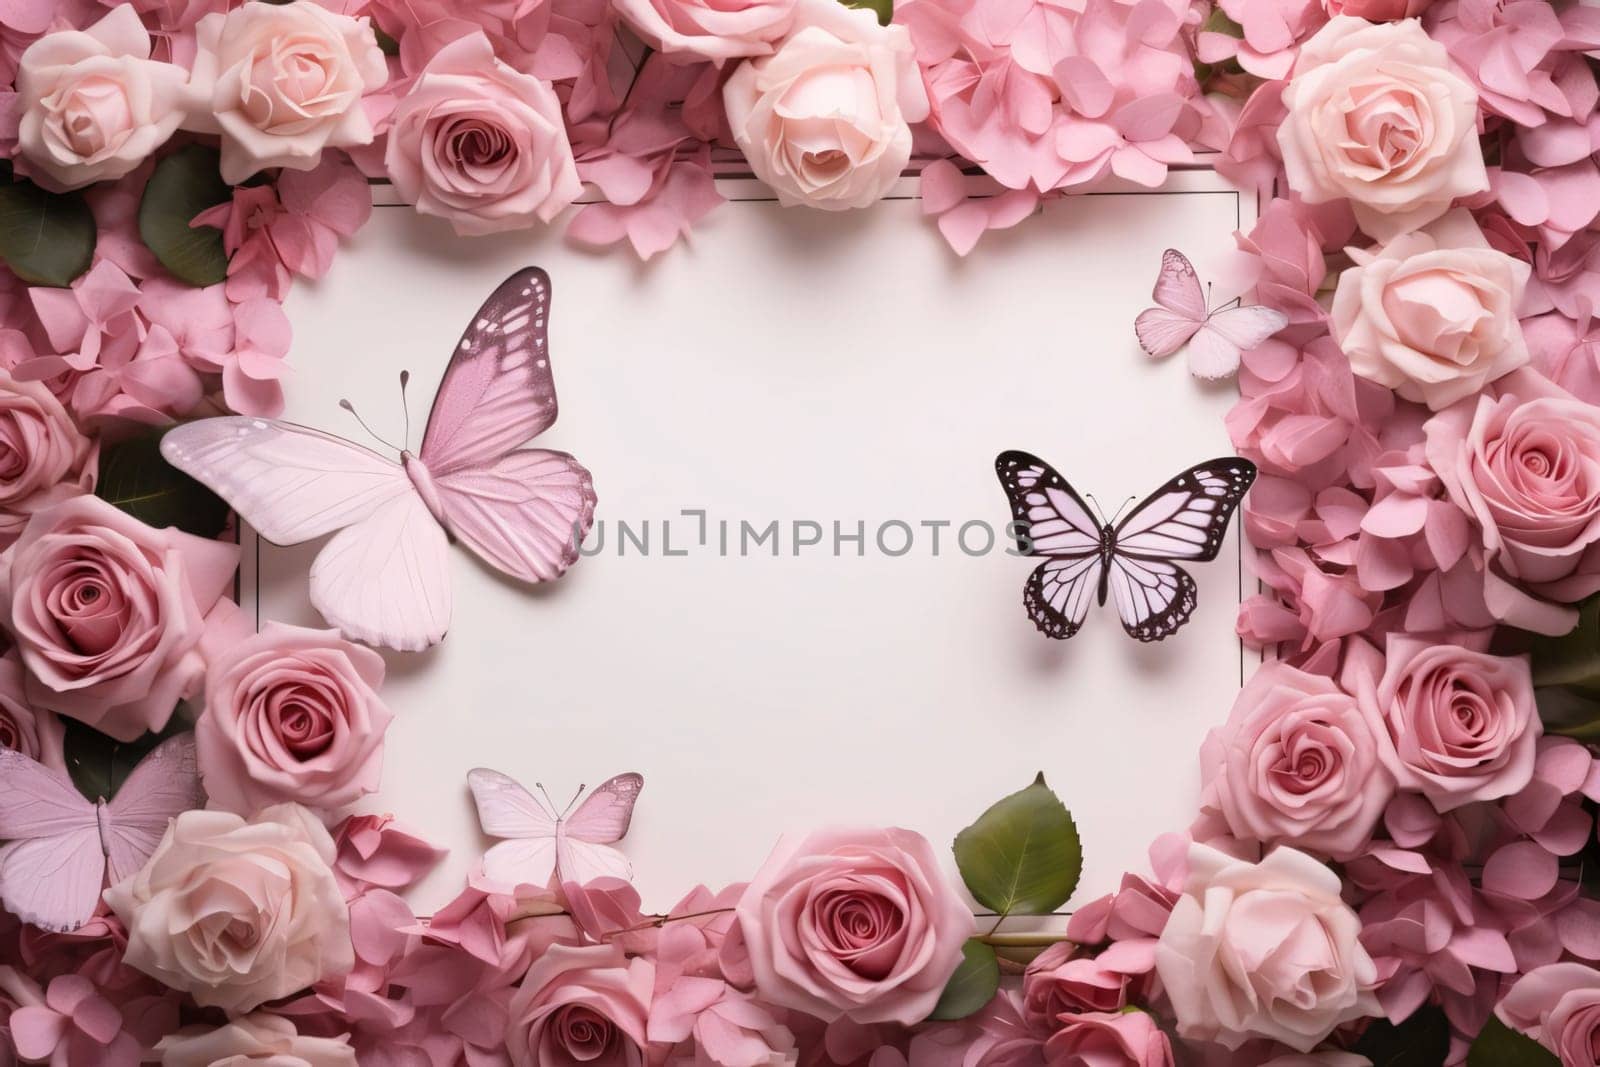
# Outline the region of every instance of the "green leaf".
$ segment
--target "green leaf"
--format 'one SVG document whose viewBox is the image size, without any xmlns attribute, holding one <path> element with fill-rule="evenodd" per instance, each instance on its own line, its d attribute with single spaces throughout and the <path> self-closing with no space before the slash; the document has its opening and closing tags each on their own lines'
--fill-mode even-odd
<svg viewBox="0 0 1600 1067">
<path fill-rule="evenodd" d="M 190 222 L 203 211 L 231 199 L 232 189 L 220 178 L 220 156 L 216 149 L 195 143 L 173 153 L 158 162 L 145 189 L 137 217 L 142 240 L 167 270 L 179 279 L 198 288 L 224 281 L 228 263 L 221 230 L 210 226 L 191 227 Z"/>
<path fill-rule="evenodd" d="M 1570 687 L 1548 687 L 1535 690 L 1536 705 L 1546 732 L 1571 737 L 1582 741 L 1600 743 L 1600 695 L 1586 688 Z"/>
<path fill-rule="evenodd" d="M 1382 1018 L 1372 1021 L 1352 1050 L 1369 1058 L 1375 1067 L 1440 1067 L 1448 1056 L 1450 1041 L 1450 1026 L 1441 1008 L 1425 1004 L 1397 1026 Z"/>
<path fill-rule="evenodd" d="M 147 733 L 132 742 L 120 742 L 76 720 L 64 718 L 64 753 L 69 775 L 80 792 L 89 799 L 111 799 L 140 760 L 160 742 L 187 728 L 175 715 L 166 729 L 158 733 Z"/>
<path fill-rule="evenodd" d="M 1072 817 L 1054 793 L 1047 787 L 1042 772 L 1030 786 L 999 801 L 956 837 L 954 847 L 956 862 L 966 885 L 980 903 L 1000 915 L 1050 913 L 1067 901 L 1076 887 L 1082 870 L 1082 847 Z"/>
<path fill-rule="evenodd" d="M 19 278 L 36 285 L 65 287 L 91 267 L 96 242 L 97 228 L 92 212 L 80 192 L 51 193 L 25 180 L 9 180 L 9 174 L 0 188 L 0 256 Z"/>
<path fill-rule="evenodd" d="M 1474 1041 L 1468 1053 L 1467 1067 L 1559 1067 L 1561 1059 L 1530 1038 L 1507 1027 L 1496 1016 L 1491 1016 L 1487 1024 Z"/>
<path fill-rule="evenodd" d="M 844 5 L 851 8 L 869 10 L 874 12 L 880 25 L 887 26 L 891 23 L 893 15 L 893 0 L 840 0 Z"/>
<path fill-rule="evenodd" d="M 1600 687 L 1600 594 L 1583 602 L 1579 607 L 1579 622 L 1573 630 L 1561 637 L 1528 636 L 1535 685 L 1540 687 L 1573 685 Z"/>
<path fill-rule="evenodd" d="M 96 495 L 152 527 L 172 526 L 201 537 L 215 537 L 225 528 L 229 512 L 228 505 L 200 483 L 166 463 L 159 450 L 160 436 L 145 435 L 124 440 L 104 447 L 101 453 Z"/>
<path fill-rule="evenodd" d="M 939 1021 L 951 1021 L 968 1017 L 987 1005 L 999 988 L 1000 974 L 999 962 L 994 949 L 977 938 L 968 940 L 963 947 L 963 959 L 947 984 L 929 1019 Z"/>
</svg>

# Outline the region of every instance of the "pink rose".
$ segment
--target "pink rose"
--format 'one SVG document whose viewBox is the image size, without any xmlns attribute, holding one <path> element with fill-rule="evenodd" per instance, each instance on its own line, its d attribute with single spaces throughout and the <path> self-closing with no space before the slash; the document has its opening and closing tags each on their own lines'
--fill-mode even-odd
<svg viewBox="0 0 1600 1067">
<path fill-rule="evenodd" d="M 237 564 L 238 547 L 189 535 L 173 529 L 152 529 L 96 497 L 78 495 L 35 514 L 15 544 L 0 557 L 0 619 L 15 638 L 27 676 L 27 694 L 32 704 L 74 718 L 125 742 L 165 725 L 179 700 L 192 695 L 203 681 L 204 663 L 198 647 L 212 612 L 222 603 Z"/>
<path fill-rule="evenodd" d="M 1453 71 L 1448 53 L 1414 21 L 1375 25 L 1343 15 L 1330 20 L 1302 48 L 1282 97 L 1288 114 L 1276 132 L 1290 189 L 1309 204 L 1348 198 L 1361 228 L 1378 240 L 1387 240 L 1441 217 L 1456 198 L 1488 190 L 1487 174 L 1477 135 L 1477 93 L 1472 84 Z"/>
<path fill-rule="evenodd" d="M 93 488 L 97 466 L 97 447 L 78 428 L 54 394 L 41 382 L 15 380 L 9 373 L 0 369 L 0 543 L 15 538 L 35 511 Z"/>
<path fill-rule="evenodd" d="M 1361 921 L 1340 896 L 1341 881 L 1329 868 L 1297 850 L 1279 846 L 1257 864 L 1236 859 L 1206 845 L 1193 845 L 1188 853 L 1188 879 L 1157 946 L 1157 970 L 1177 1017 L 1179 1035 L 1236 1049 L 1251 1039 L 1264 1037 L 1308 1053 L 1340 1025 L 1381 1012 L 1374 994 L 1379 972 L 1360 941 Z"/>
<path fill-rule="evenodd" d="M 1430 6 L 1433 0 L 1324 0 L 1324 7 L 1330 16 L 1349 16 L 1373 22 L 1389 22 L 1418 17 Z"/>
<path fill-rule="evenodd" d="M 60 191 L 121 177 L 131 172 L 174 134 L 189 109 L 186 71 L 171 64 L 151 60 L 151 38 L 131 5 L 117 6 L 87 29 L 48 33 L 22 52 L 17 73 L 18 146 L 30 177 L 48 189 Z"/>
<path fill-rule="evenodd" d="M 1382 655 L 1366 642 L 1354 641 L 1348 646 L 1342 680 L 1346 689 L 1356 693 L 1364 714 L 1386 740 L 1380 752 L 1401 790 L 1423 793 L 1439 812 L 1449 811 L 1471 802 L 1497 799 L 1519 792 L 1532 779 L 1542 727 L 1536 711 L 1529 667 L 1525 657 L 1502 657 L 1448 643 L 1392 634 Z"/>
<path fill-rule="evenodd" d="M 1450 499 L 1476 522 L 1485 559 L 1485 601 L 1495 616 L 1514 625 L 1552 635 L 1566 632 L 1576 623 L 1576 611 L 1547 603 L 1575 604 L 1600 589 L 1600 409 L 1576 399 L 1533 373 L 1518 373 L 1495 395 L 1466 400 L 1435 415 L 1426 425 L 1428 462 L 1441 479 Z"/>
<path fill-rule="evenodd" d="M 1394 781 L 1380 759 L 1381 744 L 1355 701 L 1330 680 L 1275 661 L 1263 664 L 1241 691 L 1225 725 L 1211 732 L 1202 746 L 1203 810 L 1219 814 L 1234 837 L 1269 845 L 1283 843 L 1342 859 L 1362 852 L 1394 791 Z"/>
<path fill-rule="evenodd" d="M 1023 978 L 1023 1013 L 1030 1022 L 1046 1030 L 1054 1030 L 1063 1016 L 1084 1013 L 1113 1013 L 1122 1011 L 1139 994 L 1143 978 L 1153 967 L 1153 943 L 1146 940 L 1112 943 L 1096 956 L 1074 955 L 1081 949 L 1069 940 L 1050 946 L 1028 965 Z"/>
<path fill-rule="evenodd" d="M 216 1027 L 189 1027 L 163 1038 L 155 1050 L 161 1054 L 161 1067 L 214 1067 L 218 1064 L 245 1064 L 256 1063 L 281 1064 L 285 1067 L 357 1067 L 356 1055 L 345 1036 L 333 1038 L 301 1036 L 291 1019 L 257 1012 Z"/>
<path fill-rule="evenodd" d="M 903 829 L 827 830 L 781 840 L 738 902 L 737 914 L 760 996 L 767 1002 L 832 1021 L 844 1016 L 858 1023 L 896 1022 L 909 1025 L 926 1019 L 961 960 L 963 945 L 976 929 L 972 914 L 945 878 L 933 849 L 924 837 Z"/>
<path fill-rule="evenodd" d="M 64 728 L 56 715 L 30 706 L 25 693 L 25 674 L 14 652 L 0 658 L 0 748 L 17 751 L 47 766 L 63 772 L 67 770 L 63 752 Z"/>
<path fill-rule="evenodd" d="M 192 129 L 222 135 L 221 176 L 231 186 L 264 169 L 277 167 L 311 171 L 325 148 L 370 144 L 375 133 L 362 106 L 362 96 L 383 86 L 389 77 L 386 61 L 367 18 L 353 18 L 314 3 L 276 3 L 252 0 L 226 13 L 207 14 L 196 26 L 198 52 L 192 80 L 205 102 L 191 119 Z"/>
<path fill-rule="evenodd" d="M 206 793 L 215 805 L 244 814 L 286 800 L 325 810 L 341 807 L 378 788 L 382 768 L 383 738 L 392 716 L 376 692 L 384 677 L 384 662 L 379 654 L 341 639 L 336 631 L 307 629 L 269 622 L 261 633 L 231 646 L 211 663 L 206 684 L 204 711 L 196 723 L 196 742 Z"/>
<path fill-rule="evenodd" d="M 913 146 L 910 125 L 927 117 L 929 107 L 910 34 L 902 25 L 880 26 L 873 11 L 847 8 L 833 0 L 799 0 L 795 13 L 797 29 L 771 55 L 741 63 L 724 85 L 723 97 L 732 134 L 757 177 L 774 189 L 782 203 L 836 210 L 866 207 L 884 197 L 907 164 Z"/>
<path fill-rule="evenodd" d="M 126 963 L 176 989 L 190 993 L 198 1003 L 240 1014 L 349 970 L 354 964 L 347 907 L 330 866 L 335 846 L 323 826 L 305 810 L 288 803 L 264 811 L 249 821 L 229 812 L 193 810 L 176 817 L 145 868 L 107 890 L 104 899 L 127 929 Z"/>
<path fill-rule="evenodd" d="M 1579 963 L 1563 962 L 1537 967 L 1519 978 L 1495 1008 L 1496 1014 L 1507 1026 L 1538 1041 L 1560 1058 L 1563 1065 L 1593 1065 L 1600 1057 L 1600 971 Z"/>
<path fill-rule="evenodd" d="M 1529 362 L 1529 354 L 1516 311 L 1530 273 L 1529 265 L 1491 247 L 1468 214 L 1456 211 L 1424 230 L 1397 236 L 1377 252 L 1349 249 L 1356 265 L 1341 272 L 1330 311 L 1332 331 L 1357 375 L 1393 389 L 1402 397 L 1438 410 L 1478 392 L 1487 384 Z"/>
<path fill-rule="evenodd" d="M 535 960 L 510 1001 L 506 1048 L 515 1067 L 644 1067 L 648 1013 L 654 985 L 654 965 L 641 958 L 628 959 L 616 945 L 575 947 L 555 943 Z"/>
<path fill-rule="evenodd" d="M 1080 1014 L 1064 1017 L 1060 1028 L 1047 1041 L 1044 1048 L 1044 1063 L 1049 1067 L 1172 1067 L 1174 1062 L 1170 1041 L 1146 1012 L 1136 1011 Z"/>
<path fill-rule="evenodd" d="M 789 32 L 796 0 L 737 0 L 712 3 L 707 0 L 614 0 L 615 7 L 632 29 L 657 50 L 720 63 L 726 60 L 771 53 L 773 42 Z"/>
<path fill-rule="evenodd" d="M 558 97 L 548 83 L 514 69 L 497 59 L 488 38 L 480 32 L 452 41 L 434 56 L 393 111 L 383 164 L 401 196 L 420 212 L 448 219 L 458 234 L 473 235 L 530 227 L 536 222 L 549 222 L 582 192 Z"/>
</svg>

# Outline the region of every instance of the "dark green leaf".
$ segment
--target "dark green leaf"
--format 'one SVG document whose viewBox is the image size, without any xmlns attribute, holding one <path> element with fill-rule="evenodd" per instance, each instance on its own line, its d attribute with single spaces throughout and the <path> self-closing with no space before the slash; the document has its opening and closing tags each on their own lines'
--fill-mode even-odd
<svg viewBox="0 0 1600 1067">
<path fill-rule="evenodd" d="M 64 752 L 69 774 L 77 788 L 89 799 L 111 799 L 140 760 L 161 741 L 187 728 L 176 716 L 161 733 L 147 733 L 132 742 L 119 742 L 75 720 L 64 718 Z"/>
<path fill-rule="evenodd" d="M 947 984 L 930 1018 L 939 1021 L 950 1021 L 968 1017 L 987 1005 L 998 989 L 1000 978 L 999 962 L 994 949 L 980 940 L 975 938 L 967 941 L 963 948 L 963 959 Z"/>
<path fill-rule="evenodd" d="M 1528 636 L 1535 684 L 1542 687 L 1574 685 L 1600 687 L 1600 596 L 1594 596 L 1580 604 L 1578 625 L 1566 635 L 1558 637 Z"/>
<path fill-rule="evenodd" d="M 1560 1067 L 1560 1059 L 1535 1041 L 1505 1026 L 1497 1017 L 1492 1016 L 1470 1048 L 1467 1061 L 1468 1067 Z"/>
<path fill-rule="evenodd" d="M 398 56 L 400 49 L 399 42 L 375 23 L 372 26 L 376 41 L 381 51 L 388 56 Z"/>
<path fill-rule="evenodd" d="M 851 8 L 869 10 L 874 12 L 880 25 L 887 26 L 892 21 L 893 13 L 893 0 L 841 0 L 844 5 Z"/>
<path fill-rule="evenodd" d="M 168 464 L 159 453 L 160 436 L 144 435 L 105 446 L 101 453 L 96 495 L 152 527 L 173 526 L 197 536 L 215 537 L 224 529 L 229 513 L 228 506 L 203 485 Z"/>
<path fill-rule="evenodd" d="M 977 901 L 999 914 L 1048 914 L 1067 901 L 1076 887 L 1082 868 L 1082 848 L 1072 816 L 1046 784 L 1041 773 L 1030 786 L 999 801 L 956 837 L 954 847 L 956 862 L 966 884 Z"/>
<path fill-rule="evenodd" d="M 141 239 L 166 269 L 179 279 L 195 286 L 207 286 L 224 280 L 228 263 L 221 230 L 209 226 L 193 227 L 189 223 L 203 211 L 229 200 L 233 192 L 220 176 L 218 151 L 210 147 L 194 143 L 171 154 L 157 164 L 145 189 L 138 216 Z"/>
<path fill-rule="evenodd" d="M 0 187 L 0 258 L 23 280 L 37 285 L 65 287 L 91 267 L 96 242 L 96 224 L 92 213 L 81 193 L 51 193 L 25 180 L 6 180 Z"/>
<path fill-rule="evenodd" d="M 1571 737 L 1587 742 L 1600 742 L 1600 695 L 1587 688 L 1571 687 L 1547 687 L 1534 690 L 1538 712 L 1547 732 Z"/>
<path fill-rule="evenodd" d="M 1450 1041 L 1450 1026 L 1441 1009 L 1433 1005 L 1425 1005 L 1399 1024 L 1393 1024 L 1384 1019 L 1376 1019 L 1368 1027 L 1354 1047 L 1354 1051 L 1369 1058 L 1375 1067 L 1442 1067 L 1448 1054 Z"/>
</svg>

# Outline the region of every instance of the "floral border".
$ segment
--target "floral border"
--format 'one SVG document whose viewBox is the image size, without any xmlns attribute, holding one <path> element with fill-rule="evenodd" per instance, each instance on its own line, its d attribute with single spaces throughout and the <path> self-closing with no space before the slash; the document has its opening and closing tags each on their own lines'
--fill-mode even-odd
<svg viewBox="0 0 1600 1067">
<path fill-rule="evenodd" d="M 440 0 L 23 0 L 0 11 L 8 181 L 0 185 L 0 622 L 12 646 L 0 661 L 0 745 L 94 796 L 111 796 L 141 755 L 193 719 L 192 749 L 211 807 L 183 812 L 81 927 L 53 932 L 0 915 L 0 1049 L 23 1062 L 195 1064 L 275 1055 L 310 1064 L 1173 1064 L 1594 1063 L 1600 1027 L 1600 915 L 1593 886 L 1600 511 L 1600 359 L 1590 315 L 1600 298 L 1599 9 L 1567 0 L 908 0 L 739 0 L 501 0 L 468 6 Z M 330 631 L 250 627 L 226 595 L 237 560 L 220 502 L 161 463 L 151 429 L 222 411 L 275 415 L 290 332 L 281 305 L 295 277 L 321 277 L 370 212 L 369 176 L 465 236 L 563 222 L 570 240 L 663 253 L 718 203 L 712 159 L 736 151 L 786 206 L 866 209 L 919 157 L 924 206 L 956 252 L 1110 176 L 1149 186 L 1209 150 L 1222 173 L 1271 197 L 1239 248 L 1253 298 L 1287 320 L 1275 338 L 1241 352 L 1230 435 L 1263 474 L 1241 514 L 1266 591 L 1241 607 L 1239 634 L 1278 657 L 1259 668 L 1200 752 L 1204 786 L 1196 823 L 1152 847 L 1152 872 L 1073 912 L 1064 935 L 1013 934 L 1007 919 L 1056 911 L 1074 891 L 1079 856 L 1073 820 L 1042 780 L 998 801 L 955 841 L 957 868 L 994 925 L 981 929 L 923 838 L 904 830 L 824 831 L 782 841 L 748 885 L 697 890 L 664 915 L 646 915 L 627 882 L 511 888 L 476 879 L 433 917 L 415 917 L 398 893 L 438 859 L 435 849 L 388 818 L 320 819 L 375 787 L 389 715 L 378 656 Z M 995 180 L 997 196 L 967 197 L 964 169 Z M 1226 330 L 1215 309 L 1183 307 L 1201 330 Z"/>
</svg>

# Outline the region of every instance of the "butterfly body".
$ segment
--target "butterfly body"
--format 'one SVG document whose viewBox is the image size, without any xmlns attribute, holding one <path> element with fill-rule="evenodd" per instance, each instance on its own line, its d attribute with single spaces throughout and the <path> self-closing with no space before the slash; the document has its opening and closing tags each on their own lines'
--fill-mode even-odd
<svg viewBox="0 0 1600 1067">
<path fill-rule="evenodd" d="M 596 499 L 590 473 L 567 452 L 522 446 L 555 422 L 557 407 L 546 339 L 550 279 L 541 269 L 529 268 L 510 277 L 485 301 L 450 357 L 419 450 L 399 449 L 398 462 L 334 435 L 279 420 L 234 416 L 197 420 L 169 431 L 161 446 L 166 459 L 222 496 L 264 539 L 283 546 L 334 534 L 315 559 L 310 573 L 310 599 L 318 611 L 349 638 L 413 652 L 443 640 L 452 608 L 446 547 L 459 542 L 488 565 L 521 582 L 553 581 L 578 559 L 577 547 L 592 522 Z"/>
<path fill-rule="evenodd" d="M 1176 561 L 1208 562 L 1218 554 L 1232 513 L 1255 478 L 1255 466 L 1238 457 L 1225 457 L 1188 468 L 1141 502 L 1121 522 L 1105 522 L 1095 516 L 1079 494 L 1047 463 L 1026 452 L 1008 451 L 996 458 L 996 472 L 1012 507 L 1019 549 L 1026 555 L 1046 557 L 1024 585 L 1024 603 L 1037 628 L 1051 638 L 1069 639 L 1082 627 L 1092 597 L 1101 607 L 1112 599 L 1127 633 L 1141 642 L 1158 641 L 1172 635 L 1187 622 L 1197 604 L 1197 584 Z"/>
</svg>

